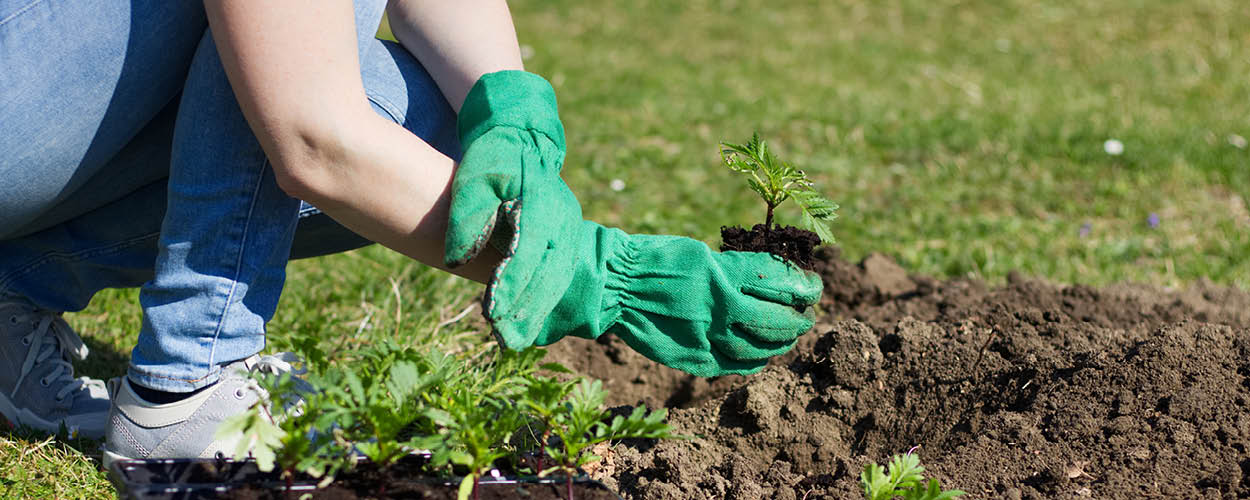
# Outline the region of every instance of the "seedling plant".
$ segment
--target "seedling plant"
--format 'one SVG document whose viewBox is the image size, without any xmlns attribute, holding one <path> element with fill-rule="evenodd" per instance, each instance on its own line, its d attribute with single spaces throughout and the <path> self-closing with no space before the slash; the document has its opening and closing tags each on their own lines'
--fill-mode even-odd
<svg viewBox="0 0 1250 500">
<path fill-rule="evenodd" d="M 654 439 L 673 438 L 669 427 L 664 421 L 668 411 L 661 409 L 648 413 L 644 405 L 637 407 L 627 416 L 618 415 L 608 421 L 609 414 L 603 408 L 607 393 L 599 380 L 590 381 L 585 379 L 569 382 L 535 378 L 527 388 L 525 403 L 537 418 L 543 431 L 540 444 L 545 455 L 555 463 L 556 467 L 538 471 L 541 477 L 556 471 L 566 473 L 567 497 L 572 498 L 572 478 L 583 466 L 597 461 L 602 458 L 589 452 L 595 445 L 612 440 L 642 438 Z"/>
<path fill-rule="evenodd" d="M 243 435 L 236 456 L 251 455 L 263 471 L 280 470 L 289 483 L 300 473 L 322 478 L 322 487 L 339 475 L 359 467 L 361 457 L 384 469 L 415 452 L 429 453 L 424 468 L 433 475 L 461 476 L 457 496 L 462 500 L 475 497 L 481 478 L 501 462 L 517 472 L 525 471 L 543 477 L 562 472 L 567 478 L 567 496 L 573 499 L 573 478 L 586 465 L 601 459 L 589 452 L 595 444 L 627 438 L 673 438 L 664 410 L 650 411 L 641 406 L 628 415 L 610 419 L 603 407 L 606 395 L 601 383 L 571 378 L 564 366 L 540 363 L 545 351 L 534 348 L 525 351 L 497 350 L 474 363 L 436 352 L 425 353 L 386 344 L 367 353 L 359 363 L 326 366 L 307 376 L 307 382 L 289 375 L 259 377 L 256 381 L 263 400 L 248 412 L 229 420 L 220 430 L 221 435 Z M 540 454 L 539 466 L 527 468 L 518 457 L 528 452 Z"/>
<path fill-rule="evenodd" d="M 743 144 L 722 143 L 721 156 L 724 163 L 732 171 L 744 174 L 751 189 L 759 195 L 766 205 L 765 232 L 772 232 L 775 208 L 788 200 L 793 200 L 801 209 L 803 226 L 816 233 L 822 242 L 833 243 L 834 237 L 829 225 L 836 216 L 837 204 L 817 192 L 805 172 L 778 158 L 756 132 L 750 140 Z"/>
<path fill-rule="evenodd" d="M 892 456 L 887 469 L 875 463 L 867 465 L 861 475 L 861 482 L 867 500 L 890 500 L 900 497 L 906 500 L 947 500 L 967 493 L 959 490 L 942 491 L 939 480 L 930 478 L 927 482 L 922 474 L 924 469 L 920 464 L 918 455 L 910 453 Z"/>
</svg>

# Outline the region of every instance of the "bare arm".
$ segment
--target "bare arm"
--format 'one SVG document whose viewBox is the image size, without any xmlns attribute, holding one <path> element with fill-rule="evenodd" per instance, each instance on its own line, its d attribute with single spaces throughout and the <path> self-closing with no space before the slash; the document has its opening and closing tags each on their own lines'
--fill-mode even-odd
<svg viewBox="0 0 1250 500">
<path fill-rule="evenodd" d="M 350 2 L 308 2 L 301 0 L 210 0 L 205 2 L 213 35 L 240 106 L 272 164 L 280 186 L 291 195 L 310 202 L 347 227 L 368 238 L 432 266 L 441 267 L 454 162 L 400 126 L 375 114 L 368 103 L 360 76 L 352 9 Z M 454 272 L 484 283 L 499 258 L 494 255 L 457 268 Z"/>
<path fill-rule="evenodd" d="M 523 70 L 519 47 L 510 13 L 505 0 L 391 0 L 387 8 L 392 30 L 401 44 L 418 58 L 437 83 L 448 101 L 457 112 L 474 83 L 485 73 L 504 70 Z"/>
</svg>

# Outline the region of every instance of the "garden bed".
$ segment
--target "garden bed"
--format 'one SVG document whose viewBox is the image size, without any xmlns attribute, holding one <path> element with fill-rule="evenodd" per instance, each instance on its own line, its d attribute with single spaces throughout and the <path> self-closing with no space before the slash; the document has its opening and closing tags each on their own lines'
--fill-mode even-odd
<svg viewBox="0 0 1250 500">
<path fill-rule="evenodd" d="M 856 265 L 843 260 L 833 251 L 824 251 L 815 263 L 825 281 L 824 316 L 792 351 L 755 376 L 696 379 L 654 364 L 607 335 L 598 341 L 565 340 L 552 346 L 550 357 L 583 374 L 604 379 L 616 405 L 668 405 L 676 432 L 701 436 L 689 441 L 625 444 L 601 471 L 604 481 L 628 499 L 778 499 L 855 498 L 862 494 L 857 477 L 865 464 L 917 447 L 925 467 L 946 486 L 967 491 L 970 498 L 1250 498 L 1250 294 L 1202 283 L 1181 292 L 1128 284 L 1102 288 L 1057 285 L 1012 275 L 1005 286 L 991 287 L 975 279 L 942 281 L 908 274 L 888 258 L 873 255 Z"/>
</svg>

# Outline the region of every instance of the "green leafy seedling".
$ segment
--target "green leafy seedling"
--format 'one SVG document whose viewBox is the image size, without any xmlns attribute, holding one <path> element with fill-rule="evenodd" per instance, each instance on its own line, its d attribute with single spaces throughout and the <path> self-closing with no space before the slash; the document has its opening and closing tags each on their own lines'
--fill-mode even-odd
<svg viewBox="0 0 1250 500">
<path fill-rule="evenodd" d="M 959 490 L 942 491 L 938 479 L 930 479 L 926 482 L 922 473 L 924 469 L 920 464 L 918 456 L 911 453 L 901 455 L 896 455 L 891 458 L 888 469 L 874 463 L 867 465 L 861 475 L 861 482 L 867 500 L 891 500 L 899 496 L 906 500 L 947 500 L 967 493 Z"/>
<path fill-rule="evenodd" d="M 815 233 L 825 243 L 834 243 L 835 239 L 829 225 L 837 216 L 838 205 L 813 189 L 813 184 L 807 177 L 806 173 L 779 159 L 757 133 L 746 144 L 722 143 L 721 157 L 728 168 L 735 172 L 747 174 L 747 183 L 763 200 L 766 205 L 765 231 L 772 231 L 774 211 L 779 205 L 788 200 L 794 200 L 802 212 L 802 224 Z"/>
<path fill-rule="evenodd" d="M 501 460 L 517 461 L 523 446 L 540 448 L 557 467 L 536 471 L 541 475 L 563 471 L 567 473 L 571 500 L 572 478 L 582 466 L 599 459 L 591 453 L 593 445 L 614 439 L 670 437 L 663 410 L 648 413 L 644 407 L 607 421 L 603 384 L 579 379 L 564 380 L 569 371 L 558 364 L 541 364 L 545 351 L 535 348 L 523 351 L 501 349 L 471 365 L 456 357 L 436 352 L 423 353 L 388 343 L 362 350 L 360 360 L 351 364 L 323 363 L 305 380 L 289 375 L 253 375 L 260 401 L 250 411 L 227 420 L 220 428 L 221 437 L 242 438 L 235 455 L 251 455 L 266 472 L 280 467 L 289 485 L 298 472 L 322 478 L 321 485 L 328 485 L 338 473 L 356 468 L 362 455 L 383 469 L 418 449 L 429 453 L 426 471 L 454 475 L 467 472 L 460 480 L 458 500 L 477 498 L 480 478 Z M 541 425 L 541 437 L 528 442 L 519 430 Z"/>
<path fill-rule="evenodd" d="M 465 500 L 472 492 L 477 499 L 477 487 L 480 479 L 496 460 L 507 457 L 515 452 L 507 446 L 512 435 L 524 424 L 525 418 L 519 407 L 502 398 L 478 392 L 472 388 L 465 388 L 455 392 L 444 409 L 446 426 L 443 436 L 450 449 L 447 458 L 452 464 L 468 468 L 469 474 L 462 479 L 458 499 Z M 434 461 L 442 461 L 437 456 Z"/>
<path fill-rule="evenodd" d="M 337 471 L 350 465 L 347 460 L 339 458 L 347 455 L 346 451 L 330 449 L 335 445 L 328 435 L 314 432 L 320 415 L 334 408 L 325 408 L 325 399 L 299 390 L 300 381 L 288 373 L 277 376 L 255 375 L 256 390 L 262 398 L 248 411 L 229 418 L 217 430 L 218 439 L 228 439 L 238 436 L 242 438 L 234 451 L 235 456 L 250 456 L 255 459 L 259 468 L 267 472 L 281 465 L 282 475 L 290 484 L 297 472 L 304 472 L 315 477 L 322 477 L 325 483 L 329 482 Z"/>
<path fill-rule="evenodd" d="M 541 477 L 556 472 L 565 472 L 567 479 L 567 499 L 573 500 L 572 481 L 582 466 L 598 461 L 602 458 L 590 452 L 596 444 L 614 440 L 642 438 L 653 439 L 679 438 L 665 421 L 668 412 L 664 409 L 648 412 L 645 406 L 636 407 L 628 416 L 616 416 L 609 421 L 609 414 L 604 408 L 607 392 L 600 381 L 582 379 L 574 383 L 565 383 L 552 380 L 533 379 L 523 401 L 546 427 L 545 436 L 553 436 L 554 440 L 544 440 L 543 450 L 558 466 L 539 472 Z"/>
<path fill-rule="evenodd" d="M 420 442 L 420 447 L 431 452 L 430 464 L 437 467 L 449 465 L 463 468 L 469 472 L 461 480 L 457 499 L 477 498 L 480 479 L 498 460 L 513 458 L 518 454 L 512 439 L 533 417 L 525 412 L 528 406 L 523 401 L 527 381 L 534 378 L 546 378 L 536 372 L 557 368 L 553 365 L 540 364 L 546 351 L 533 348 L 522 351 L 500 349 L 485 368 L 461 379 L 455 384 L 445 385 L 429 399 L 430 406 L 426 411 L 438 427 Z"/>
<path fill-rule="evenodd" d="M 435 388 L 450 384 L 452 364 L 440 353 L 422 354 L 406 348 L 385 343 L 363 353 L 365 358 L 353 365 L 325 366 L 323 372 L 309 375 L 306 383 L 288 373 L 277 376 L 253 374 L 261 400 L 249 411 L 229 419 L 220 427 L 219 436 L 242 436 L 235 456 L 252 455 L 262 471 L 269 471 L 280 465 L 288 481 L 299 471 L 322 479 L 327 485 L 339 471 L 353 468 L 361 454 L 380 467 L 387 467 L 417 449 L 411 441 L 401 438 L 414 427 L 433 428 L 421 396 Z"/>
</svg>

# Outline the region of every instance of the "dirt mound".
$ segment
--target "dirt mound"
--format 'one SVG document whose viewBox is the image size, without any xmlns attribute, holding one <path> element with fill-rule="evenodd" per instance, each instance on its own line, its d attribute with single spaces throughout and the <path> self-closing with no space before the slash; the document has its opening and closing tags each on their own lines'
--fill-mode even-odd
<svg viewBox="0 0 1250 500">
<path fill-rule="evenodd" d="M 1101 288 L 1056 285 L 1012 275 L 1005 286 L 993 288 L 972 280 L 941 281 L 907 274 L 888 258 L 874 255 L 855 265 L 826 252 L 817 264 L 826 284 L 824 308 L 828 315 L 791 353 L 756 376 L 698 380 L 650 363 L 614 340 L 555 344 L 552 356 L 587 374 L 605 379 L 621 404 L 669 404 L 672 422 L 681 431 L 697 439 L 620 447 L 612 483 L 630 499 L 775 499 L 857 498 L 862 465 L 917 446 L 929 474 L 978 498 L 1250 498 L 1250 294 L 1204 283 L 1180 292 L 1130 285 Z"/>
</svg>

